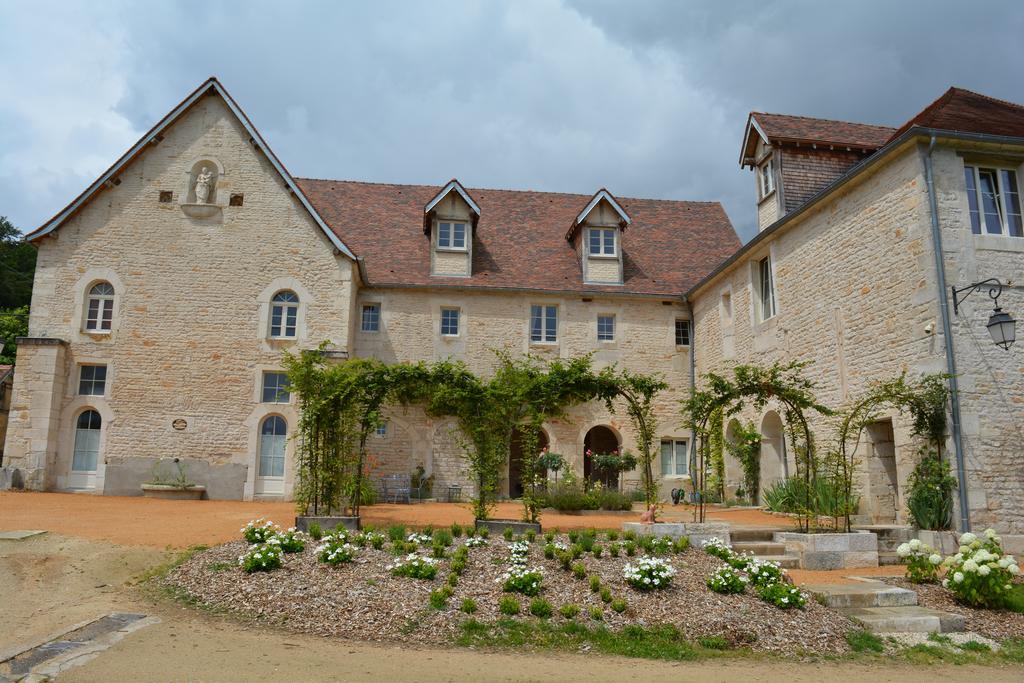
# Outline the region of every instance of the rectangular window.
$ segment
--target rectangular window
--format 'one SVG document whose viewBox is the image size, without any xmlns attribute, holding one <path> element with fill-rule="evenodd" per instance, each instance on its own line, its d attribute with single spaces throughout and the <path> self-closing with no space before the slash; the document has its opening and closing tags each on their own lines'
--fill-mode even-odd
<svg viewBox="0 0 1024 683">
<path fill-rule="evenodd" d="M 615 228 L 590 228 L 588 234 L 588 251 L 591 256 L 615 256 L 616 252 L 615 248 L 616 232 Z"/>
<path fill-rule="evenodd" d="M 661 476 L 684 476 L 688 474 L 688 441 L 679 439 L 663 439 L 661 442 Z"/>
<path fill-rule="evenodd" d="M 765 321 L 775 316 L 776 312 L 776 307 L 771 262 L 770 256 L 766 256 L 758 262 L 758 268 L 760 309 L 761 321 Z"/>
<path fill-rule="evenodd" d="M 380 328 L 380 304 L 365 304 L 362 306 L 361 327 L 361 332 L 379 332 Z"/>
<path fill-rule="evenodd" d="M 377 436 L 382 438 L 387 436 L 387 423 L 382 423 L 377 427 L 375 432 Z"/>
<path fill-rule="evenodd" d="M 760 196 L 762 199 L 768 196 L 774 190 L 773 161 L 769 159 L 759 167 L 759 180 Z"/>
<path fill-rule="evenodd" d="M 675 342 L 676 346 L 690 346 L 690 321 L 686 319 L 675 319 Z"/>
<path fill-rule="evenodd" d="M 80 370 L 79 395 L 88 396 L 103 396 L 105 393 L 105 387 L 107 372 L 107 365 L 81 365 Z"/>
<path fill-rule="evenodd" d="M 720 315 L 722 327 L 727 327 L 732 325 L 732 313 L 731 292 L 723 292 L 721 296 Z"/>
<path fill-rule="evenodd" d="M 263 372 L 262 393 L 261 401 L 264 403 L 288 403 L 290 400 L 290 395 L 286 373 L 280 372 Z"/>
<path fill-rule="evenodd" d="M 599 341 L 613 341 L 615 337 L 615 316 L 611 315 L 599 315 L 597 318 L 597 337 Z"/>
<path fill-rule="evenodd" d="M 549 305 L 531 305 L 531 342 L 539 343 L 542 342 L 557 342 L 557 306 Z"/>
<path fill-rule="evenodd" d="M 1024 237 L 1024 226 L 1016 172 L 1008 169 L 984 168 L 965 166 L 965 180 L 972 233 L 979 234 L 1009 235 L 1015 237 Z"/>
<path fill-rule="evenodd" d="M 466 243 L 466 224 L 461 222 L 438 222 L 438 247 L 448 249 L 465 249 Z"/>
<path fill-rule="evenodd" d="M 442 336 L 459 336 L 459 309 L 451 308 L 441 308 L 441 314 L 440 331 Z"/>
</svg>

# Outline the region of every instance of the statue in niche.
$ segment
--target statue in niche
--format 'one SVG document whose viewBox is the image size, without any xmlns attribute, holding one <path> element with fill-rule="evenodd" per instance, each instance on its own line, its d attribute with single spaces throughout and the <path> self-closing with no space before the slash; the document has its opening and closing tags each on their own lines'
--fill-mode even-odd
<svg viewBox="0 0 1024 683">
<path fill-rule="evenodd" d="M 213 175 L 208 166 L 203 166 L 195 181 L 195 192 L 196 202 L 200 204 L 204 204 L 208 203 L 213 177 Z"/>
</svg>

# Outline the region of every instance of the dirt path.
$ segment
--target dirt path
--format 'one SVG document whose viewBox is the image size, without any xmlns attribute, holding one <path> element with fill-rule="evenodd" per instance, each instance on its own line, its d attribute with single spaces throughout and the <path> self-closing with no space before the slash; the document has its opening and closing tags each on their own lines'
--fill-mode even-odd
<svg viewBox="0 0 1024 683">
<path fill-rule="evenodd" d="M 991 682 L 1020 680 L 1020 668 L 916 667 L 901 664 L 880 666 L 842 663 L 801 664 L 776 660 L 737 660 L 673 663 L 600 656 L 589 654 L 483 652 L 471 650 L 423 649 L 349 642 L 273 631 L 162 601 L 154 602 L 138 589 L 125 586 L 125 582 L 167 559 L 170 553 L 146 547 L 128 548 L 49 534 L 24 541 L 0 543 L 0 579 L 5 595 L 0 607 L 0 650 L 32 641 L 110 611 L 136 611 L 158 617 L 162 622 L 134 632 L 92 660 L 61 675 L 60 681 L 250 681 L 254 680 L 351 681 L 576 681 L 624 681 L 641 675 L 645 681 L 719 681 L 752 680 L 793 683 L 827 680 L 924 682 L 947 676 L 982 677 Z"/>
</svg>

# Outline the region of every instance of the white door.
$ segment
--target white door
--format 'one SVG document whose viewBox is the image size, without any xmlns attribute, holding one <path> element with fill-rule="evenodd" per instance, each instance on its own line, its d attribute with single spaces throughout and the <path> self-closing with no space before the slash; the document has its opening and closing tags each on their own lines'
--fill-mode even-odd
<svg viewBox="0 0 1024 683">
<path fill-rule="evenodd" d="M 284 475 L 285 449 L 287 437 L 287 424 L 283 417 L 277 416 L 269 416 L 261 423 L 255 494 L 260 495 L 284 495 Z"/>
<path fill-rule="evenodd" d="M 76 425 L 72 463 L 69 479 L 69 487 L 73 489 L 94 489 L 96 485 L 96 475 L 99 458 L 100 440 L 102 421 L 100 416 L 95 410 L 86 410 L 80 414 L 76 421 Z"/>
</svg>

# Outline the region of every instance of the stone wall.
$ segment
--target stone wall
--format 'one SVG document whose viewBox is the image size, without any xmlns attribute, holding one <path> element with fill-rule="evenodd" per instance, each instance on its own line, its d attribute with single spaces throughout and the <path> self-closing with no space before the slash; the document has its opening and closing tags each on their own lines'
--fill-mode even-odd
<svg viewBox="0 0 1024 683">
<path fill-rule="evenodd" d="M 219 97 L 203 97 L 103 191 L 51 235 L 40 239 L 29 335 L 66 341 L 66 350 L 38 373 L 35 367 L 42 347 L 19 346 L 19 371 L 12 404 L 12 427 L 7 446 L 11 466 L 33 470 L 44 456 L 50 459 L 47 482 L 32 478 L 32 487 L 65 488 L 73 448 L 75 416 L 88 407 L 103 415 L 101 460 L 120 458 L 195 457 L 215 465 L 238 464 L 250 496 L 260 419 L 273 411 L 285 415 L 294 427 L 294 408 L 260 403 L 261 371 L 280 367 L 281 351 L 315 347 L 327 338 L 346 348 L 353 293 L 353 263 L 339 254 L 295 198 Z M 109 334 L 84 333 L 83 314 L 88 287 L 102 279 L 115 287 L 114 326 Z M 280 289 L 292 289 L 300 297 L 297 340 L 268 341 L 269 299 Z M 193 168 L 201 162 L 217 169 L 216 205 L 203 208 L 204 218 L 185 205 Z M 104 396 L 77 396 L 79 364 L 86 362 L 108 364 L 107 388 Z M 54 416 L 31 415 L 53 390 Z M 228 206 L 231 194 L 242 194 L 243 206 Z M 172 193 L 170 202 L 159 201 L 163 191 Z M 43 422 L 55 425 L 46 437 Z M 291 490 L 290 466 L 285 485 Z M 183 430 L 171 425 L 183 419 Z"/>
</svg>

